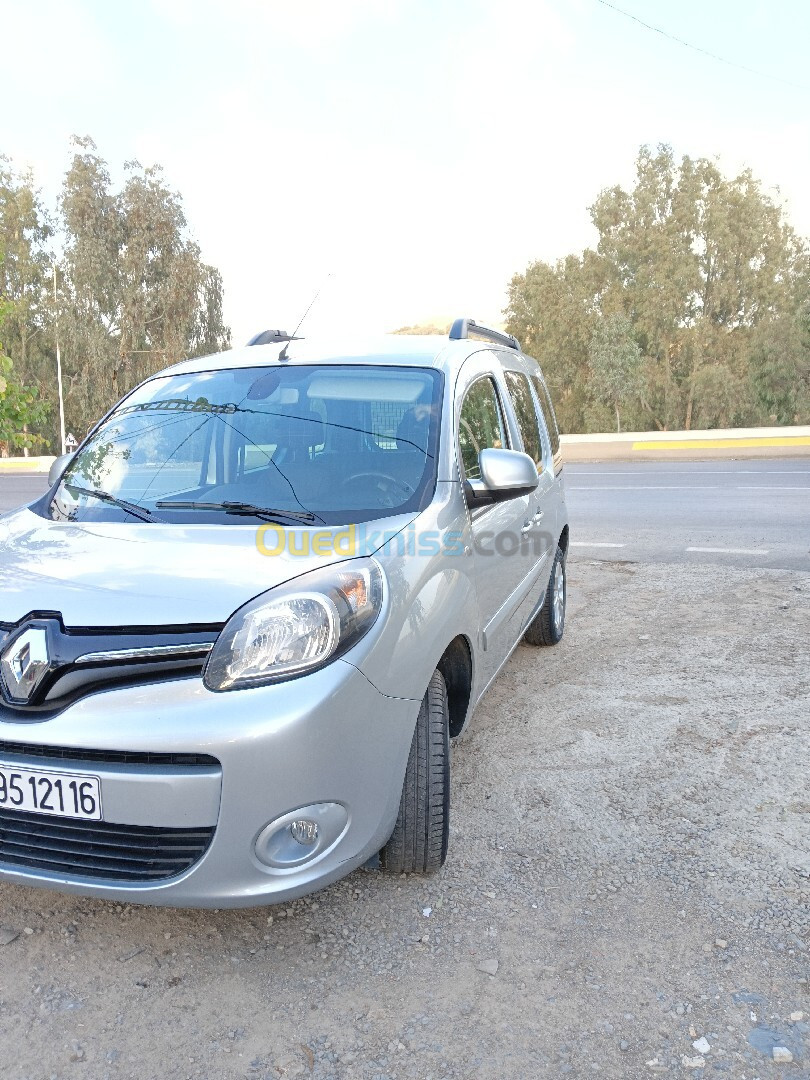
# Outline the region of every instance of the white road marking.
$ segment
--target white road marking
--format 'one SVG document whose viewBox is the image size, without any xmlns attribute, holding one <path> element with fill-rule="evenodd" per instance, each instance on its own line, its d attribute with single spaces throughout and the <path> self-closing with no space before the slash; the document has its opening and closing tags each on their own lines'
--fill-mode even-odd
<svg viewBox="0 0 810 1080">
<path fill-rule="evenodd" d="M 626 476 L 634 471 L 638 472 L 642 469 L 653 471 L 660 476 L 671 473 L 676 475 L 683 471 L 683 467 L 691 463 L 684 462 L 679 468 L 660 468 L 650 469 L 650 463 L 643 465 L 637 463 L 629 464 L 625 470 L 594 470 L 584 463 L 570 462 L 566 465 L 574 471 L 579 471 L 583 474 L 595 475 Z M 801 476 L 810 474 L 807 470 L 801 468 L 780 470 L 768 469 L 703 469 L 699 470 L 702 475 L 756 475 L 760 476 L 781 475 L 792 475 Z M 695 462 L 690 464 L 696 467 L 706 463 Z"/>
<path fill-rule="evenodd" d="M 609 485 L 587 486 L 575 484 L 571 486 L 580 491 L 611 491 L 676 490 L 702 491 L 719 489 L 720 485 L 701 485 L 697 486 L 693 484 L 685 485 L 639 485 L 635 484 L 627 485 Z"/>
<path fill-rule="evenodd" d="M 705 553 L 732 554 L 749 555 L 764 556 L 769 554 L 769 550 L 761 549 L 727 548 L 705 547 L 686 547 L 687 552 Z"/>
<path fill-rule="evenodd" d="M 576 491 L 606 491 L 687 490 L 699 493 L 705 491 L 722 489 L 727 491 L 731 489 L 723 485 L 691 484 L 687 485 L 674 485 L 670 484 L 652 485 L 633 484 L 623 485 L 604 484 L 596 485 L 583 485 L 575 483 L 567 485 Z M 742 491 L 772 490 L 779 491 L 810 491 L 810 485 L 763 485 L 737 484 L 734 489 Z"/>
<path fill-rule="evenodd" d="M 622 543 L 600 542 L 578 542 L 571 542 L 570 546 L 579 547 L 589 547 L 612 548 L 622 548 L 626 545 Z"/>
</svg>

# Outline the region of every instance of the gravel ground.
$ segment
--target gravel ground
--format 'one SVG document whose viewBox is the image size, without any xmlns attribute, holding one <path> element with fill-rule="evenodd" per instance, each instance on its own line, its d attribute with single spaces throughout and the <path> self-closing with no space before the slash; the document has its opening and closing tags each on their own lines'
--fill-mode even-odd
<svg viewBox="0 0 810 1080">
<path fill-rule="evenodd" d="M 569 623 L 562 646 L 542 651 L 520 646 L 454 750 L 452 836 L 448 864 L 434 879 L 392 878 L 367 870 L 286 909 L 208 912 L 138 908 L 0 885 L 0 1070 L 2 1076 L 32 1078 L 313 1078 L 317 1080 L 504 1080 L 545 1077 L 729 1076 L 737 1080 L 810 1079 L 810 576 L 792 572 L 571 561 Z"/>
</svg>

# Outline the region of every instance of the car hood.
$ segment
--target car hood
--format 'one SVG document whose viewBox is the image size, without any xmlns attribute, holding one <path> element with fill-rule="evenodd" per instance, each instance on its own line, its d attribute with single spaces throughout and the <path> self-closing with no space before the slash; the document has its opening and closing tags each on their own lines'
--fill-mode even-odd
<svg viewBox="0 0 810 1080">
<path fill-rule="evenodd" d="M 257 542 L 259 522 L 241 525 L 134 523 L 74 523 L 49 521 L 24 508 L 0 519 L 0 623 L 15 624 L 31 613 L 60 613 L 65 627 L 173 626 L 224 623 L 236 609 L 255 596 L 309 570 L 377 550 L 385 540 L 408 525 L 416 515 L 401 515 L 356 526 L 353 534 L 347 527 L 278 529 L 264 534 L 264 550 L 271 553 L 280 547 L 279 535 L 286 536 L 286 546 L 277 554 L 262 553 Z M 312 552 L 313 536 L 319 536 L 320 555 Z"/>
</svg>

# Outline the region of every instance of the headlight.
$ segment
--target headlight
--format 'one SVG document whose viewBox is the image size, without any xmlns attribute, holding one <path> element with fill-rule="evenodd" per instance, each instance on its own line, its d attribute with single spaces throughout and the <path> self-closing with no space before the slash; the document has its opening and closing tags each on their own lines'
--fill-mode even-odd
<svg viewBox="0 0 810 1080">
<path fill-rule="evenodd" d="M 301 674 L 323 665 L 343 653 L 370 629 L 380 610 L 382 599 L 382 573 L 377 563 L 370 558 L 317 570 L 303 575 L 256 598 L 237 611 L 227 623 L 209 655 L 203 675 L 204 683 L 210 691 L 224 691 L 259 685 Z"/>
</svg>

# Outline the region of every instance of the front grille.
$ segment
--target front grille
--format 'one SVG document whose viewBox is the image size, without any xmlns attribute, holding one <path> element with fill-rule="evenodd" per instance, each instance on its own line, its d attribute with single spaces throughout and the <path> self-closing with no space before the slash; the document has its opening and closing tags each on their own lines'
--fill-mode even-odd
<svg viewBox="0 0 810 1080">
<path fill-rule="evenodd" d="M 0 865 L 7 867 L 22 867 L 65 874 L 127 882 L 156 881 L 173 877 L 188 869 L 201 858 L 209 846 L 215 831 L 215 827 L 177 828 L 123 825 L 105 822 L 72 820 L 0 808 Z"/>
<path fill-rule="evenodd" d="M 0 740 L 0 754 L 14 754 L 42 758 L 59 761 L 81 761 L 154 766 L 159 765 L 197 767 L 220 767 L 220 762 L 210 755 L 194 753 L 172 753 L 105 750 L 92 750 L 80 748 L 49 746 Z"/>
<path fill-rule="evenodd" d="M 0 719 L 15 722 L 29 718 L 45 718 L 57 714 L 77 701 L 96 693 L 114 689 L 200 676 L 208 654 L 222 627 L 218 625 L 191 625 L 184 627 L 65 628 L 58 612 L 32 612 L 17 624 L 0 623 L 0 645 L 7 644 L 6 639 L 28 630 L 44 636 L 43 646 L 50 660 L 38 683 L 24 699 L 0 677 L 0 696 L 5 704 L 0 709 Z"/>
</svg>

